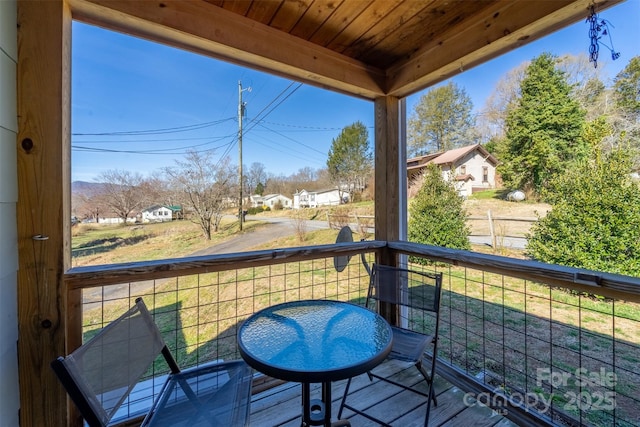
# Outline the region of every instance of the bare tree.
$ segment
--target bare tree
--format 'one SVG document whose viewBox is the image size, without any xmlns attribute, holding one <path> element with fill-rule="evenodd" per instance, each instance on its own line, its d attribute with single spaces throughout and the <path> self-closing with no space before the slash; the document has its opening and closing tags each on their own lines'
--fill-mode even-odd
<svg viewBox="0 0 640 427">
<path fill-rule="evenodd" d="M 201 152 L 189 151 L 183 161 L 175 160 L 176 166 L 164 169 L 173 187 L 180 192 L 184 207 L 190 214 L 191 220 L 200 226 L 205 238 L 210 240 L 212 233 L 218 231 L 226 203 L 233 195 L 234 184 L 237 177 L 227 158 L 214 161 L 212 152 Z"/>
<path fill-rule="evenodd" d="M 520 83 L 524 77 L 525 72 L 531 61 L 526 61 L 504 74 L 497 83 L 493 91 L 487 99 L 478 118 L 478 124 L 485 141 L 493 139 L 502 139 L 505 134 L 505 120 L 510 109 L 514 107 L 516 101 L 520 94 Z"/>
<path fill-rule="evenodd" d="M 267 182 L 267 175 L 266 170 L 264 164 L 257 162 L 252 163 L 245 180 L 247 187 L 248 192 L 246 193 L 251 196 L 255 191 L 259 184 L 262 184 L 263 188 Z"/>
<path fill-rule="evenodd" d="M 101 194 L 94 189 L 90 190 L 72 192 L 72 216 L 74 216 L 80 220 L 90 220 L 94 222 L 98 222 L 100 216 L 109 209 L 104 206 Z"/>
<path fill-rule="evenodd" d="M 162 170 L 153 173 L 152 175 L 145 179 L 142 185 L 146 205 L 160 204 L 168 207 L 171 206 L 180 205 L 179 193 L 173 188 Z"/>
<path fill-rule="evenodd" d="M 284 194 L 286 195 L 295 193 L 295 186 L 291 184 L 291 180 L 282 174 L 277 175 L 270 173 L 266 183 L 265 192 L 269 194 Z"/>
<path fill-rule="evenodd" d="M 586 119 L 589 121 L 606 114 L 610 114 L 613 109 L 613 102 L 610 102 L 609 90 L 608 92 L 603 81 L 603 67 L 595 68 L 585 53 L 577 55 L 567 55 L 563 56 L 558 59 L 558 68 L 564 72 L 567 80 L 572 88 L 571 95 L 578 101 L 580 105 L 587 113 Z"/>
<path fill-rule="evenodd" d="M 144 202 L 143 192 L 141 186 L 143 179 L 141 174 L 123 170 L 109 170 L 100 174 L 97 179 L 102 183 L 101 191 L 98 197 L 102 203 L 108 207 L 112 212 L 126 224 L 128 219 L 131 214 L 141 207 Z"/>
</svg>

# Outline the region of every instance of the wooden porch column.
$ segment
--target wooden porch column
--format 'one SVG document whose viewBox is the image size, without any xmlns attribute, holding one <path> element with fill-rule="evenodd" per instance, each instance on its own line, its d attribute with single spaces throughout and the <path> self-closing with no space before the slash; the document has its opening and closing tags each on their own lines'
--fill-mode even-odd
<svg viewBox="0 0 640 427">
<path fill-rule="evenodd" d="M 406 194 L 406 174 L 405 101 L 393 96 L 388 96 L 375 99 L 375 234 L 375 239 L 389 241 L 406 239 Z M 396 259 L 383 252 L 379 262 L 389 265 L 396 265 Z"/>
<path fill-rule="evenodd" d="M 62 274 L 70 265 L 70 86 L 71 13 L 65 0 L 35 1 L 24 0 L 18 2 L 18 63 L 17 70 L 18 126 L 17 148 L 18 156 L 18 192 L 17 215 L 19 263 L 18 276 L 18 313 L 19 331 L 18 354 L 20 390 L 20 427 L 67 426 L 67 397 L 50 368 L 50 361 L 65 352 L 65 300 L 62 287 Z"/>
</svg>

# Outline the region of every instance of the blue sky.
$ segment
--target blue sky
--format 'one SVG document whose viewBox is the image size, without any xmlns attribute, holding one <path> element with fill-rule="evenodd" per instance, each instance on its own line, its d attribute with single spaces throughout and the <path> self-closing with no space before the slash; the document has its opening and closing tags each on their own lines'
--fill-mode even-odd
<svg viewBox="0 0 640 427">
<path fill-rule="evenodd" d="M 304 167 L 323 168 L 332 140 L 339 135 L 342 128 L 359 120 L 369 127 L 371 141 L 373 137 L 373 106 L 371 102 L 349 97 L 176 49 L 76 22 L 73 27 L 72 66 L 72 180 L 95 181 L 101 172 L 112 169 L 136 171 L 146 175 L 172 165 L 187 149 L 213 150 L 216 157 L 228 155 L 236 165 L 238 158 L 237 130 L 238 82 L 245 88 L 243 99 L 246 104 L 243 144 L 243 164 L 249 166 L 255 162 L 264 163 L 267 173 L 289 175 Z M 588 23 L 580 22 L 487 63 L 466 71 L 452 79 L 471 97 L 476 111 L 481 109 L 500 77 L 523 62 L 534 58 L 545 51 L 558 55 L 588 53 Z M 608 49 L 601 47 L 598 65 L 610 80 L 635 56 L 640 55 L 640 0 L 628 0 L 621 4 L 601 12 L 599 17 L 610 21 L 614 48 L 622 55 L 613 62 Z M 411 114 L 422 92 L 407 98 L 407 113 Z"/>
</svg>

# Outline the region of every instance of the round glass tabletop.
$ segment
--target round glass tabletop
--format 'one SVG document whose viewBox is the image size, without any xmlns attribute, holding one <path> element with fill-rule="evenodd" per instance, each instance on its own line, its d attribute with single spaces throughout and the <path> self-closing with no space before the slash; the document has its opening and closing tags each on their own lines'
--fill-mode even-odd
<svg viewBox="0 0 640 427">
<path fill-rule="evenodd" d="M 306 382 L 323 382 L 347 378 L 366 372 L 382 362 L 391 350 L 392 338 L 392 331 L 388 323 L 379 315 L 363 307 L 345 302 L 321 300 L 308 300 L 279 304 L 259 311 L 245 321 L 238 331 L 238 343 L 242 357 L 255 369 L 273 377 L 289 381 Z"/>
</svg>

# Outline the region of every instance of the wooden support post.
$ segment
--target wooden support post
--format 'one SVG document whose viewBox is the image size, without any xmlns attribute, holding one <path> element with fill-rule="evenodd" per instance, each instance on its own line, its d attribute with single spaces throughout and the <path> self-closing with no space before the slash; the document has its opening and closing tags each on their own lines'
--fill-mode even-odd
<svg viewBox="0 0 640 427">
<path fill-rule="evenodd" d="M 67 426 L 67 396 L 50 368 L 50 363 L 55 357 L 65 353 L 65 320 L 66 306 L 62 283 L 63 272 L 70 266 L 70 115 L 71 13 L 66 2 L 62 0 L 40 2 L 18 1 L 18 136 L 17 140 L 19 197 L 17 207 L 18 245 L 20 264 L 18 272 L 18 287 L 20 414 L 21 427 Z"/>
<path fill-rule="evenodd" d="M 399 98 L 389 96 L 376 99 L 375 104 L 375 228 L 375 239 L 380 240 L 391 241 L 400 239 L 400 209 L 404 209 L 400 204 L 400 186 L 406 183 L 400 183 L 399 160 Z M 388 265 L 396 265 L 397 261 L 394 257 L 383 251 L 378 262 Z"/>
</svg>

